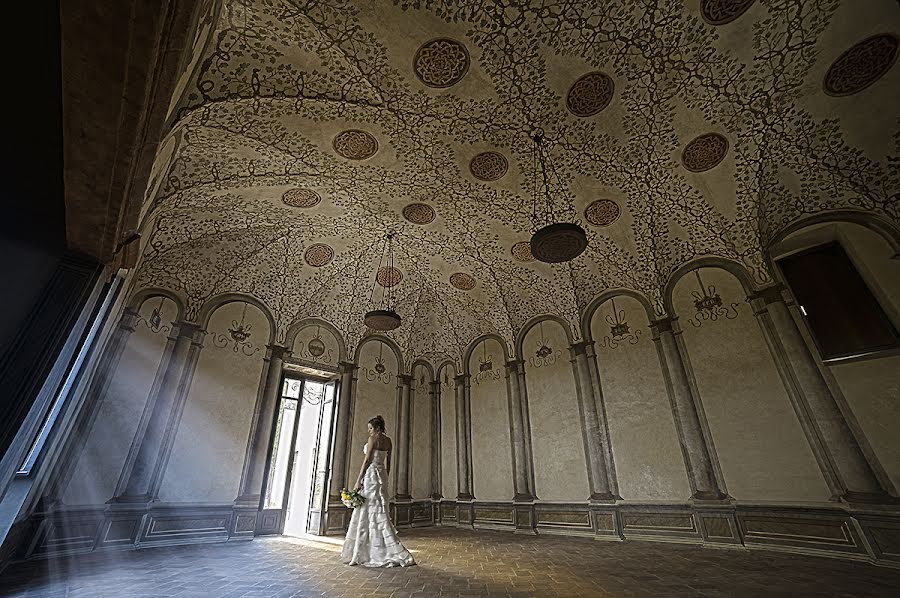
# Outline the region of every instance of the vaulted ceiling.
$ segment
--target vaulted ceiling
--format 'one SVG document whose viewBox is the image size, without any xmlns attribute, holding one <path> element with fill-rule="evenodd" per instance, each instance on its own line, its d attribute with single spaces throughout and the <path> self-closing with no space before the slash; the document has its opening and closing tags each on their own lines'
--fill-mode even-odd
<svg viewBox="0 0 900 598">
<path fill-rule="evenodd" d="M 491 331 L 509 340 L 533 315 L 555 314 L 575 326 L 586 305 L 605 288 L 630 288 L 644 293 L 662 315 L 661 290 L 674 270 L 697 255 L 714 255 L 741 262 L 760 284 L 770 279 L 763 250 L 775 233 L 803 216 L 832 209 L 860 209 L 900 222 L 898 68 L 892 68 L 898 49 L 900 6 L 893 0 L 859 3 L 848 0 L 666 0 L 575 2 L 272 0 L 209 0 L 201 9 L 194 46 L 170 109 L 172 131 L 160 148 L 144 207 L 145 243 L 138 283 L 173 288 L 188 297 L 190 314 L 213 294 L 249 292 L 271 308 L 282 336 L 292 320 L 320 315 L 342 329 L 351 344 L 360 338 L 385 231 L 396 231 L 397 307 L 404 325 L 390 334 L 410 356 L 456 355 L 472 338 Z M 582 223 L 590 238 L 587 251 L 571 263 L 551 266 L 532 260 L 527 245 L 532 229 L 532 144 L 529 134 L 542 128 L 561 181 L 555 208 Z"/>
</svg>

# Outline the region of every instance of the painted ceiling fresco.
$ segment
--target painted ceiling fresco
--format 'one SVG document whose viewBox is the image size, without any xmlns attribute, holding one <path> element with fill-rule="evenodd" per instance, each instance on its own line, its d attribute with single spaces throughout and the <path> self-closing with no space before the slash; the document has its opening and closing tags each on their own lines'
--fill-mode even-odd
<svg viewBox="0 0 900 598">
<path fill-rule="evenodd" d="M 538 314 L 556 314 L 576 327 L 579 315 L 600 291 L 622 287 L 641 291 L 663 313 L 661 290 L 674 270 L 695 256 L 712 255 L 739 261 L 761 283 L 770 280 L 763 249 L 774 234 L 799 218 L 825 210 L 858 208 L 900 221 L 898 70 L 894 65 L 900 32 L 900 6 L 893 0 L 859 2 L 831 0 L 669 0 L 557 2 L 274 0 L 209 0 L 202 6 L 194 48 L 171 109 L 172 131 L 161 148 L 144 210 L 144 249 L 137 284 L 170 287 L 187 297 L 191 316 L 207 298 L 223 292 L 249 292 L 271 308 L 282 338 L 290 322 L 310 315 L 325 318 L 345 333 L 351 346 L 367 332 L 362 323 L 386 230 L 396 232 L 396 270 L 378 278 L 394 289 L 404 324 L 391 335 L 410 356 L 455 355 L 476 336 L 491 331 L 510 341 L 525 322 Z M 554 210 L 581 223 L 590 236 L 587 252 L 571 263 L 550 266 L 530 258 L 533 170 L 531 132 L 541 128 L 564 188 L 555 189 Z"/>
</svg>

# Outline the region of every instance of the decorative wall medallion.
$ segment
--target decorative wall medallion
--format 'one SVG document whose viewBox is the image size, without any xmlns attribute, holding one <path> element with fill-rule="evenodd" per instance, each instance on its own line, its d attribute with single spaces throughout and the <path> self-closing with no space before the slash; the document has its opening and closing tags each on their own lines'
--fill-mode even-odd
<svg viewBox="0 0 900 598">
<path fill-rule="evenodd" d="M 688 320 L 693 326 L 697 327 L 701 326 L 703 321 L 715 321 L 724 316 L 727 319 L 733 319 L 737 318 L 739 314 L 737 308 L 739 304 L 734 301 L 727 306 L 723 304 L 723 300 L 714 285 L 704 286 L 700 276 L 699 269 L 694 270 L 699 288 L 699 291 L 693 291 L 692 294 L 696 311 L 696 315 Z"/>
<path fill-rule="evenodd" d="M 213 339 L 214 345 L 220 348 L 225 348 L 232 344 L 233 353 L 241 352 L 247 356 L 251 356 L 260 350 L 259 347 L 255 347 L 250 341 L 252 325 L 245 322 L 246 311 L 248 303 L 244 302 L 240 321 L 233 319 L 231 325 L 228 329 L 228 335 L 214 332 L 210 333 Z"/>
<path fill-rule="evenodd" d="M 334 251 L 329 245 L 318 243 L 310 246 L 306 251 L 304 255 L 304 259 L 310 266 L 317 267 L 321 267 L 326 265 L 331 262 L 334 256 Z"/>
<path fill-rule="evenodd" d="M 291 188 L 284 193 L 282 197 L 283 202 L 291 207 L 310 208 L 315 206 L 320 203 L 321 199 L 318 193 L 309 189 L 295 188 Z"/>
<path fill-rule="evenodd" d="M 374 156 L 378 149 L 378 142 L 372 135 L 364 131 L 356 129 L 350 129 L 339 133 L 333 140 L 332 144 L 335 151 L 344 158 L 355 160 L 363 160 Z"/>
<path fill-rule="evenodd" d="M 414 59 L 414 71 L 421 81 L 429 87 L 440 88 L 450 87 L 460 81 L 467 72 L 470 64 L 469 55 L 464 45 L 452 39 L 446 38 L 437 38 L 422 45 L 417 52 Z"/>
<path fill-rule="evenodd" d="M 511 249 L 511 253 L 516 260 L 524 262 L 529 262 L 534 260 L 533 256 L 531 252 L 530 242 L 526 241 L 518 242 L 513 245 Z"/>
<path fill-rule="evenodd" d="M 583 117 L 593 116 L 603 110 L 610 102 L 613 96 L 615 87 L 613 79 L 605 73 L 597 71 L 584 75 L 574 82 L 567 94 L 566 105 L 569 111 L 576 116 Z"/>
<path fill-rule="evenodd" d="M 889 70 L 896 60 L 898 47 L 898 38 L 889 34 L 880 34 L 866 39 L 856 44 L 842 54 L 831 66 L 826 74 L 824 81 L 824 89 L 829 95 L 838 96 L 844 96 L 858 93 L 872 84 L 885 74 Z"/>
<path fill-rule="evenodd" d="M 383 266 L 377 272 L 376 277 L 377 283 L 386 288 L 395 286 L 401 282 L 403 277 L 401 272 L 396 268 L 388 266 Z"/>
<path fill-rule="evenodd" d="M 598 226 L 608 226 L 617 220 L 620 215 L 620 209 L 617 203 L 611 200 L 605 199 L 595 201 L 588 205 L 584 212 L 585 218 L 590 224 Z"/>
<path fill-rule="evenodd" d="M 687 170 L 694 172 L 702 172 L 717 166 L 724 158 L 727 152 L 729 144 L 725 137 L 717 133 L 707 133 L 694 138 L 684 149 L 682 155 L 682 163 Z"/>
<path fill-rule="evenodd" d="M 499 380 L 501 376 L 499 369 L 494 370 L 493 363 L 493 355 L 486 352 L 487 341 L 486 340 L 481 343 L 483 348 L 483 354 L 479 364 L 479 370 L 475 377 L 476 384 L 478 384 L 489 379 L 494 380 Z"/>
<path fill-rule="evenodd" d="M 474 278 L 470 275 L 466 273 L 459 272 L 451 275 L 450 280 L 451 285 L 458 289 L 466 291 L 473 289 L 476 283 Z"/>
<path fill-rule="evenodd" d="M 748 10 L 755 0 L 701 0 L 700 9 L 704 20 L 713 25 L 723 25 L 731 22 L 735 20 Z"/>
<path fill-rule="evenodd" d="M 507 172 L 508 168 L 508 164 L 507 160 L 503 154 L 496 152 L 491 151 L 478 154 L 472 158 L 469 165 L 470 171 L 475 178 L 485 181 L 494 181 L 503 177 Z"/>
<path fill-rule="evenodd" d="M 627 341 L 631 345 L 637 344 L 642 331 L 638 329 L 632 332 L 626 320 L 624 310 L 617 310 L 615 303 L 615 298 L 611 298 L 611 314 L 606 315 L 605 319 L 610 328 L 610 334 L 604 336 L 602 346 L 612 349 L 618 348 L 620 344 Z"/>
<path fill-rule="evenodd" d="M 415 224 L 425 225 L 431 223 L 435 218 L 435 210 L 430 206 L 423 203 L 411 203 L 404 207 L 402 213 L 405 219 Z"/>
<path fill-rule="evenodd" d="M 561 355 L 561 351 L 552 349 L 545 339 L 543 329 L 543 321 L 539 323 L 540 331 L 540 338 L 537 343 L 537 348 L 533 356 L 529 359 L 529 363 L 534 367 L 539 368 L 553 365 L 558 360 Z"/>
<path fill-rule="evenodd" d="M 387 371 L 383 356 L 384 342 L 379 340 L 379 354 L 373 367 L 362 367 L 360 369 L 368 381 L 373 382 L 380 382 L 384 384 L 389 384 L 393 374 Z"/>
</svg>

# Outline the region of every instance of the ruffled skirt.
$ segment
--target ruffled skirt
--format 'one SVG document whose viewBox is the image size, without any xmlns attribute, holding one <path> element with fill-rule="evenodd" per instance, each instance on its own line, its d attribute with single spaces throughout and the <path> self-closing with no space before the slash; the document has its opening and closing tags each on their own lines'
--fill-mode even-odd
<svg viewBox="0 0 900 598">
<path fill-rule="evenodd" d="M 382 567 L 409 566 L 417 564 L 412 556 L 399 540 L 397 532 L 389 518 L 388 503 L 384 487 L 386 480 L 386 472 L 383 467 L 371 464 L 363 477 L 363 486 L 360 492 L 367 500 L 359 507 L 354 509 L 344 543 L 341 556 L 342 562 L 352 565 L 360 565 L 368 567 Z"/>
</svg>

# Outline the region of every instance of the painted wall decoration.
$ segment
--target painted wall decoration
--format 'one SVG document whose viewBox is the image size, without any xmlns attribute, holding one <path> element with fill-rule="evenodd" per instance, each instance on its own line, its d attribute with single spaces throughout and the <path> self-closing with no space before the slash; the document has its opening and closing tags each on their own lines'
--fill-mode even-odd
<svg viewBox="0 0 900 598">
<path fill-rule="evenodd" d="M 429 87 L 440 88 L 450 87 L 460 81 L 469 69 L 469 55 L 464 45 L 456 40 L 445 38 L 438 38 L 430 41 L 421 46 L 416 53 L 414 60 L 414 70 L 419 79 Z"/>
<path fill-rule="evenodd" d="M 857 93 L 870 86 L 883 76 L 893 65 L 897 57 L 898 47 L 900 40 L 897 36 L 889 34 L 879 34 L 859 42 L 841 55 L 831 66 L 825 76 L 824 87 L 826 93 L 836 96 L 843 96 Z"/>
<path fill-rule="evenodd" d="M 594 72 L 581 76 L 569 89 L 566 99 L 566 106 L 571 113 L 580 117 L 590 117 L 602 111 L 610 102 L 613 96 L 615 87 L 612 78 L 607 74 L 600 72 Z"/>
</svg>

